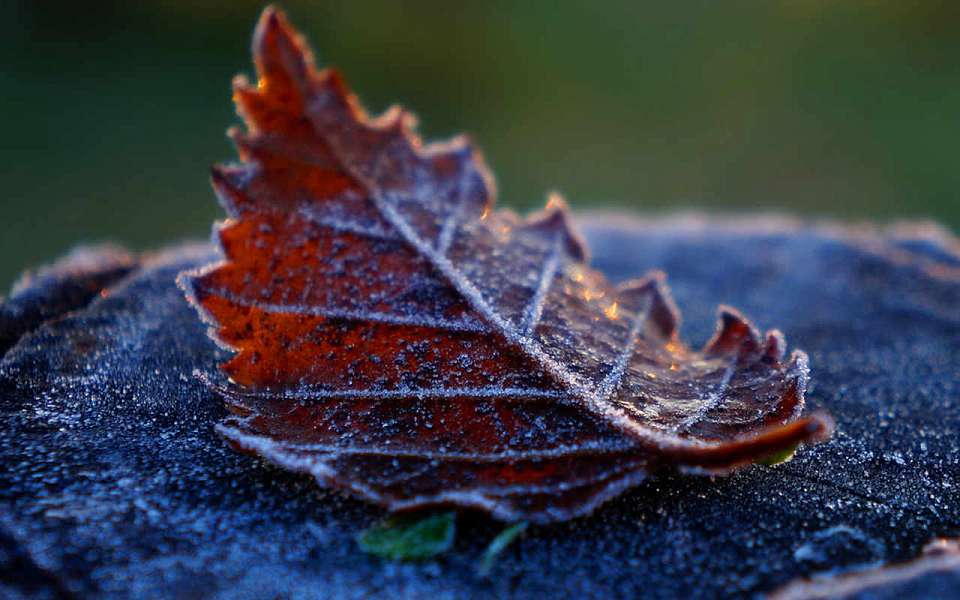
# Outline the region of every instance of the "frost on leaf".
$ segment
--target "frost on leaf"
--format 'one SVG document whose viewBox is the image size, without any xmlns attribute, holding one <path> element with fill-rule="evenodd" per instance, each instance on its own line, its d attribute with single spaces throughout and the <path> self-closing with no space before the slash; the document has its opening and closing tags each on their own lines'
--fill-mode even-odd
<svg viewBox="0 0 960 600">
<path fill-rule="evenodd" d="M 413 134 L 414 117 L 397 107 L 376 118 L 367 115 L 333 69 L 316 70 L 306 46 L 278 11 L 267 8 L 254 35 L 257 84 L 237 78 L 233 95 L 247 128 L 231 130 L 241 163 L 214 168 L 212 182 L 229 218 L 216 231 L 225 260 L 180 278 L 186 292 L 211 325 L 211 336 L 235 353 L 218 374 L 201 374 L 234 413 L 219 428 L 234 446 L 290 469 L 311 473 L 321 482 L 399 511 L 438 504 L 477 507 L 505 520 L 556 521 L 583 515 L 660 467 L 719 474 L 827 435 L 831 426 L 825 416 L 801 416 L 807 376 L 807 358 L 799 351 L 785 358 L 785 341 L 777 331 L 762 336 L 737 311 L 722 309 L 717 334 L 702 351 L 690 350 L 677 337 L 678 315 L 660 272 L 615 287 L 588 265 L 587 252 L 560 198 L 552 198 L 543 212 L 525 219 L 495 207 L 493 182 L 478 151 L 464 138 L 426 146 Z"/>
</svg>

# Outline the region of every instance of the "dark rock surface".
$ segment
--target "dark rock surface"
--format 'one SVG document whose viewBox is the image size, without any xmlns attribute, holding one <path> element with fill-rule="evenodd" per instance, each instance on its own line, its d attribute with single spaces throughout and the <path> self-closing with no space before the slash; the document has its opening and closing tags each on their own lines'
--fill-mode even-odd
<svg viewBox="0 0 960 600">
<path fill-rule="evenodd" d="M 98 246 L 77 248 L 52 265 L 42 268 L 35 272 L 25 272 L 14 286 L 9 298 L 0 303 L 0 356 L 4 353 L 21 337 L 47 321 L 87 304 L 103 289 L 124 277 L 137 267 L 137 258 L 122 248 L 106 244 Z"/>
<path fill-rule="evenodd" d="M 908 562 L 891 564 L 837 575 L 826 578 L 798 579 L 770 595 L 770 600 L 813 600 L 817 598 L 868 598 L 872 600 L 901 600 L 905 598 L 949 598 L 960 590 L 960 541 L 939 539 L 925 546 L 922 556 Z"/>
<path fill-rule="evenodd" d="M 389 597 L 710 597 L 764 593 L 798 577 L 911 559 L 934 536 L 960 536 L 960 243 L 937 227 L 853 228 L 776 219 L 718 221 L 687 217 L 650 220 L 586 217 L 581 220 L 597 266 L 618 281 L 657 267 L 665 270 L 684 317 L 683 338 L 701 344 L 711 334 L 717 303 L 732 303 L 762 328 L 781 327 L 791 346 L 809 351 L 812 370 L 811 404 L 827 407 L 838 421 L 832 441 L 802 451 L 787 465 L 752 468 L 726 479 L 674 477 L 653 480 L 599 509 L 592 517 L 547 527 L 533 527 L 504 553 L 487 580 L 475 575 L 479 555 L 500 526 L 477 514 L 461 517 L 455 550 L 436 561 L 416 564 L 389 563 L 360 553 L 353 536 L 383 515 L 377 508 L 318 489 L 311 479 L 286 473 L 229 450 L 212 429 L 225 410 L 191 374 L 195 368 L 210 370 L 222 357 L 173 282 L 178 272 L 214 258 L 206 245 L 184 246 L 143 258 L 141 267 L 87 305 L 41 325 L 7 351 L 0 369 L 0 597 Z"/>
</svg>

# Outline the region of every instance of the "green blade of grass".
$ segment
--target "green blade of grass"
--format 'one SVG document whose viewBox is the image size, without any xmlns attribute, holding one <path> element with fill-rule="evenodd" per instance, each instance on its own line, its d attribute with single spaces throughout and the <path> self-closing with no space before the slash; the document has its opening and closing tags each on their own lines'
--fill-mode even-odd
<svg viewBox="0 0 960 600">
<path fill-rule="evenodd" d="M 424 560 L 446 552 L 452 546 L 455 536 L 456 512 L 446 512 L 419 518 L 411 517 L 396 519 L 391 518 L 371 527 L 360 534 L 357 539 L 359 546 L 364 552 L 393 560 Z"/>
<path fill-rule="evenodd" d="M 523 521 L 507 527 L 492 540 L 486 549 L 481 559 L 478 569 L 478 574 L 483 577 L 488 576 L 500 553 L 506 548 L 527 529 L 529 522 Z"/>
</svg>

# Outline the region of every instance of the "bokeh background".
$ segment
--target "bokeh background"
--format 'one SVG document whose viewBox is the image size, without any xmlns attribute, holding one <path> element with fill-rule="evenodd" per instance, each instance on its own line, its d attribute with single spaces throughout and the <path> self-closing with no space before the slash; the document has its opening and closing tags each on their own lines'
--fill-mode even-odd
<svg viewBox="0 0 960 600">
<path fill-rule="evenodd" d="M 313 43 L 319 63 L 338 65 L 370 110 L 379 111 L 396 101 L 415 110 L 427 138 L 444 138 L 465 130 L 479 142 L 498 177 L 500 201 L 523 211 L 541 204 L 548 190 L 561 190 L 576 208 L 615 207 L 647 212 L 700 208 L 718 212 L 783 211 L 848 219 L 930 217 L 957 228 L 960 216 L 960 2 L 807 0 L 641 2 L 635 1 L 400 2 L 352 0 L 348 2 L 285 2 L 281 4 Z M 220 212 L 207 183 L 208 165 L 234 157 L 223 130 L 235 121 L 228 84 L 235 73 L 250 71 L 249 40 L 261 3 L 245 1 L 22 2 L 0 0 L 0 220 L 0 287 L 6 287 L 21 269 L 55 257 L 79 241 L 113 239 L 142 249 L 185 237 L 204 237 Z"/>
</svg>

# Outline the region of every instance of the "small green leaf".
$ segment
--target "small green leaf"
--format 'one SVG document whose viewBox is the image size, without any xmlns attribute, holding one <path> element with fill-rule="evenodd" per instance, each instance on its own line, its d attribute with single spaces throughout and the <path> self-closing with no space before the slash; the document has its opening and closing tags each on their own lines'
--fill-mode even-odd
<svg viewBox="0 0 960 600">
<path fill-rule="evenodd" d="M 486 549 L 479 564 L 478 573 L 483 577 L 488 576 L 499 554 L 527 529 L 529 522 L 523 521 L 510 526 L 506 528 L 492 540 Z"/>
<path fill-rule="evenodd" d="M 456 512 L 446 512 L 423 517 L 392 518 L 375 525 L 358 535 L 358 544 L 364 552 L 393 560 L 424 560 L 446 552 L 452 546 L 455 535 Z"/>
<path fill-rule="evenodd" d="M 797 450 L 798 446 L 794 446 L 770 455 L 756 462 L 760 464 L 768 466 L 775 466 L 787 462 L 793 458 Z"/>
</svg>

